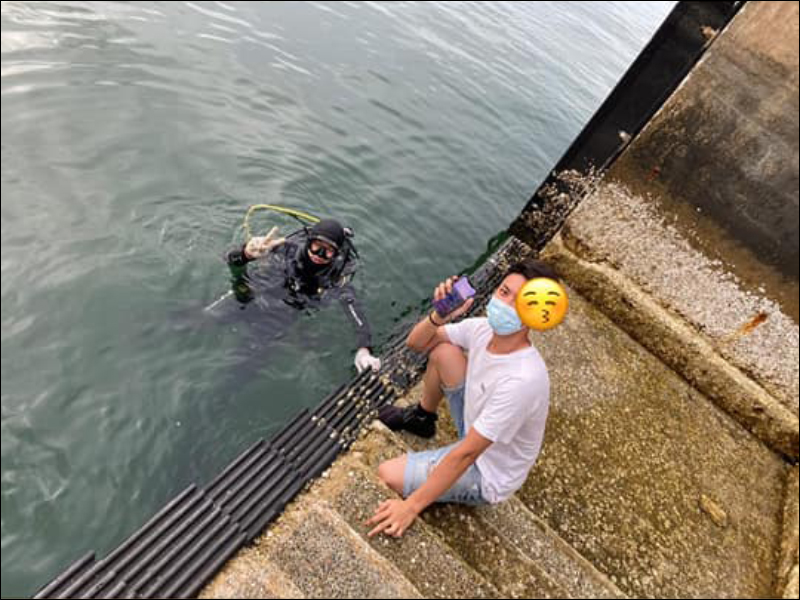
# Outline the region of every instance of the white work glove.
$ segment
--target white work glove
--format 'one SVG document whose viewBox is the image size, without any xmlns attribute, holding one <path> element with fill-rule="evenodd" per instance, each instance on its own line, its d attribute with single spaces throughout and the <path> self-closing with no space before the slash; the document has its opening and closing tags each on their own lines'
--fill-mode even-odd
<svg viewBox="0 0 800 600">
<path fill-rule="evenodd" d="M 363 346 L 356 351 L 354 363 L 358 372 L 362 373 L 365 369 L 370 368 L 374 371 L 378 371 L 380 369 L 381 363 L 380 359 L 371 355 L 370 350 Z"/>
<path fill-rule="evenodd" d="M 260 258 L 285 242 L 285 238 L 276 238 L 277 227 L 273 227 L 266 236 L 255 236 L 250 239 L 245 246 L 244 250 L 245 258 L 250 260 Z"/>
</svg>

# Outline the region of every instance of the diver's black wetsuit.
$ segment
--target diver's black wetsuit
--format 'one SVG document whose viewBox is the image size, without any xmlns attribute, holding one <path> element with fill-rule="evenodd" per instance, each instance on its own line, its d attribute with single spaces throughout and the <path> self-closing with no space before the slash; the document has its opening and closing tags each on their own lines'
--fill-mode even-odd
<svg viewBox="0 0 800 600">
<path fill-rule="evenodd" d="M 334 300 L 338 300 L 355 329 L 358 347 L 371 347 L 371 330 L 361 305 L 357 298 L 351 282 L 357 267 L 357 255 L 349 240 L 329 265 L 316 265 L 308 258 L 307 249 L 308 236 L 304 229 L 288 236 L 283 244 L 263 257 L 252 260 L 245 258 L 242 246 L 227 251 L 225 258 L 231 270 L 233 291 L 242 308 L 249 309 L 260 307 L 263 318 L 284 322 L 284 329 L 286 323 L 294 320 L 290 314 L 308 308 L 324 306 Z"/>
</svg>

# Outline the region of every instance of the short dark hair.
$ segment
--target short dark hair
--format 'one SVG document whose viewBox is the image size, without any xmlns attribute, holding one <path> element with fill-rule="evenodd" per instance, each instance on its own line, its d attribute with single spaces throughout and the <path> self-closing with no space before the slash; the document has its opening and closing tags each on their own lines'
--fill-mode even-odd
<svg viewBox="0 0 800 600">
<path fill-rule="evenodd" d="M 553 268 L 546 263 L 537 259 L 531 258 L 525 258 L 514 263 L 509 267 L 504 276 L 503 279 L 512 274 L 520 274 L 528 280 L 535 278 L 542 277 L 549 278 L 559 282 L 559 279 Z"/>
</svg>

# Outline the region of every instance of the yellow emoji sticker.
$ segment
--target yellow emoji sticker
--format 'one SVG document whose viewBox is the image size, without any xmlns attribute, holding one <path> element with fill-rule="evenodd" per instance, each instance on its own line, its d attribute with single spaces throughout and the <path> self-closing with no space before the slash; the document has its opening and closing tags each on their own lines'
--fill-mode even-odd
<svg viewBox="0 0 800 600">
<path fill-rule="evenodd" d="M 560 284 L 551 278 L 542 278 L 529 279 L 520 290 L 516 299 L 516 309 L 520 318 L 525 325 L 536 330 L 545 330 L 556 326 L 563 320 L 568 308 L 568 300 L 566 292 Z"/>
</svg>

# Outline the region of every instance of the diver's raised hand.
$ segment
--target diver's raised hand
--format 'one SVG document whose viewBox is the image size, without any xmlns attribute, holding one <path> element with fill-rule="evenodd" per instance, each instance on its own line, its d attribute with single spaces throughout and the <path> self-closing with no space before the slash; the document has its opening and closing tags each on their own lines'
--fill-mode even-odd
<svg viewBox="0 0 800 600">
<path fill-rule="evenodd" d="M 277 233 L 277 227 L 273 227 L 266 236 L 254 236 L 248 241 L 244 248 L 244 254 L 246 259 L 250 260 L 260 258 L 285 242 L 285 237 L 276 237 Z"/>
</svg>

